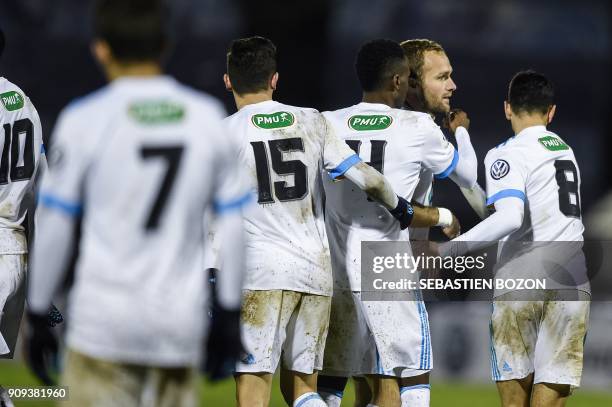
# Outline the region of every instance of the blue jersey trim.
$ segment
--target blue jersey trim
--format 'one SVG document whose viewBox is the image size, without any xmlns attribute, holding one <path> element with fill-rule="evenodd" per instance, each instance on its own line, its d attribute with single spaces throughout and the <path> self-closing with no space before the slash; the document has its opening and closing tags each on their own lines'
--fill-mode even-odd
<svg viewBox="0 0 612 407">
<path fill-rule="evenodd" d="M 459 156 L 457 151 L 455 149 L 454 152 L 453 158 L 449 166 L 442 173 L 434 175 L 435 179 L 442 179 L 446 178 L 453 172 L 457 165 L 459 160 Z"/>
<path fill-rule="evenodd" d="M 312 394 L 306 397 L 296 404 L 295 407 L 300 407 L 304 405 L 307 402 L 311 400 L 316 399 L 322 400 L 322 399 L 319 394 L 315 393 L 316 394 Z"/>
<path fill-rule="evenodd" d="M 402 394 L 406 391 L 417 389 L 430 389 L 432 385 L 428 384 L 420 384 L 416 385 L 403 387 L 400 389 L 400 394 Z"/>
<path fill-rule="evenodd" d="M 328 172 L 331 179 L 334 179 L 338 177 L 343 175 L 352 167 L 363 160 L 356 154 L 350 156 L 343 161 L 335 168 Z"/>
<path fill-rule="evenodd" d="M 48 208 L 55 209 L 59 210 L 64 213 L 71 216 L 79 216 L 82 212 L 82 205 L 79 203 L 69 202 L 57 197 L 50 194 L 41 194 L 39 198 L 39 203 Z"/>
<path fill-rule="evenodd" d="M 319 392 L 324 392 L 326 393 L 335 395 L 337 397 L 342 399 L 343 397 L 343 393 L 345 392 L 334 389 L 323 387 L 318 387 Z"/>
<path fill-rule="evenodd" d="M 500 199 L 510 197 L 514 197 L 519 198 L 524 201 L 526 200 L 525 192 L 515 189 L 505 189 L 498 192 L 486 200 L 486 205 L 490 205 L 494 203 Z"/>
<path fill-rule="evenodd" d="M 228 202 L 223 202 L 223 203 L 215 201 L 213 204 L 214 211 L 218 214 L 230 212 L 241 208 L 252 200 L 253 195 L 249 192 L 239 198 Z"/>
</svg>

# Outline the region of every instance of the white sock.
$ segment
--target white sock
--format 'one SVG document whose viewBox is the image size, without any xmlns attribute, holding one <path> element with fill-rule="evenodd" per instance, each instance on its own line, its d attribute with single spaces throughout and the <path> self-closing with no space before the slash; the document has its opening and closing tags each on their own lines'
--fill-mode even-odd
<svg viewBox="0 0 612 407">
<path fill-rule="evenodd" d="M 365 407 L 377 407 L 379 406 L 370 403 Z"/>
<path fill-rule="evenodd" d="M 293 407 L 327 407 L 326 403 L 323 400 L 319 394 L 314 392 L 309 392 L 304 394 L 303 394 L 294 401 Z"/>
<path fill-rule="evenodd" d="M 419 385 L 410 386 L 402 387 L 400 390 L 401 397 L 402 407 L 429 407 L 430 403 L 430 384 L 421 384 Z"/>
<path fill-rule="evenodd" d="M 342 400 L 343 392 L 334 392 L 330 390 L 329 391 L 325 389 L 319 389 L 319 393 L 321 397 L 324 401 L 326 403 L 327 407 L 340 407 L 341 405 Z"/>
</svg>

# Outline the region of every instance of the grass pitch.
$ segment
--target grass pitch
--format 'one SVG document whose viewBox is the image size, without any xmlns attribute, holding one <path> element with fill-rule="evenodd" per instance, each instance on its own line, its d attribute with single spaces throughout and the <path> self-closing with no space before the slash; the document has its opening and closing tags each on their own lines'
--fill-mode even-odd
<svg viewBox="0 0 612 407">
<path fill-rule="evenodd" d="M 478 385 L 446 382 L 442 383 L 432 382 L 431 407 L 489 407 L 499 405 L 496 388 L 493 384 L 487 385 Z M 210 407 L 234 406 L 235 388 L 233 380 L 229 379 L 213 385 L 202 380 L 200 392 L 201 406 Z M 19 386 L 37 386 L 38 382 L 23 365 L 12 361 L 0 360 L 0 382 L 4 387 Z M 569 400 L 568 407 L 585 407 L 612 406 L 612 393 L 593 392 L 579 389 Z M 273 387 L 270 407 L 281 407 L 286 406 L 279 391 L 278 379 L 276 378 Z M 55 403 L 48 401 L 18 401 L 14 401 L 16 407 L 52 407 Z M 349 382 L 343 401 L 343 406 L 352 406 L 353 400 L 353 393 L 352 386 Z"/>
</svg>

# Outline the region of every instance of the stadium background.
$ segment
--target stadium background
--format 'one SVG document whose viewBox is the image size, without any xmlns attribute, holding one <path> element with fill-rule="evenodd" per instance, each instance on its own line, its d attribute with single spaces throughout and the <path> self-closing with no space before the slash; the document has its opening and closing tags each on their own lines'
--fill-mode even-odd
<svg viewBox="0 0 612 407">
<path fill-rule="evenodd" d="M 226 93 L 221 80 L 228 42 L 235 37 L 257 34 L 271 38 L 278 45 L 280 80 L 277 101 L 328 110 L 357 103 L 361 97 L 353 66 L 356 50 L 366 40 L 383 37 L 393 39 L 430 38 L 442 43 L 450 57 L 458 89 L 450 103 L 467 111 L 471 120 L 470 133 L 480 162 L 491 148 L 513 134 L 501 111 L 509 77 L 519 69 L 533 68 L 547 74 L 556 86 L 558 111 L 551 128 L 573 147 L 582 173 L 582 211 L 595 227 L 611 220 L 612 206 L 604 199 L 612 186 L 612 167 L 609 160 L 612 109 L 611 50 L 612 5 L 606 0 L 559 1 L 449 0 L 315 0 L 299 2 L 276 0 L 261 1 L 171 0 L 167 19 L 173 34 L 174 49 L 166 58 L 166 70 L 181 81 L 220 97 L 230 113 L 235 111 L 230 93 Z M 0 73 L 23 88 L 38 108 L 47 139 L 60 109 L 70 101 L 105 84 L 89 53 L 91 0 L 1 0 L 0 23 L 7 36 L 7 47 L 0 63 Z M 432 406 L 460 405 L 461 399 L 471 406 L 497 404 L 495 388 L 488 380 L 488 304 L 430 304 L 430 312 L 436 369 L 433 379 Z M 569 405 L 612 405 L 612 313 L 607 304 L 594 304 L 585 358 L 584 386 Z M 466 230 L 478 220 L 453 184 L 441 181 L 435 186 L 434 203 L 454 209 Z M 7 385 L 33 383 L 19 363 L 0 361 L 0 383 Z M 210 405 L 229 405 L 234 393 L 230 382 L 208 389 Z M 612 229 L 599 227 L 597 237 L 612 240 Z M 484 186 L 484 169 L 479 167 L 479 182 Z"/>
</svg>

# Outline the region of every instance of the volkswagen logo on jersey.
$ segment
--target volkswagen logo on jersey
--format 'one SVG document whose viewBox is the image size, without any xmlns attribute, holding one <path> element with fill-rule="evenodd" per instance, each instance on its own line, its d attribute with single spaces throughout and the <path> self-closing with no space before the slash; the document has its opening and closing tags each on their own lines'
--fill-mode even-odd
<svg viewBox="0 0 612 407">
<path fill-rule="evenodd" d="M 507 175 L 510 169 L 510 166 L 508 162 L 502 159 L 497 159 L 491 166 L 490 170 L 490 174 L 493 179 L 498 180 L 502 178 Z"/>
</svg>

